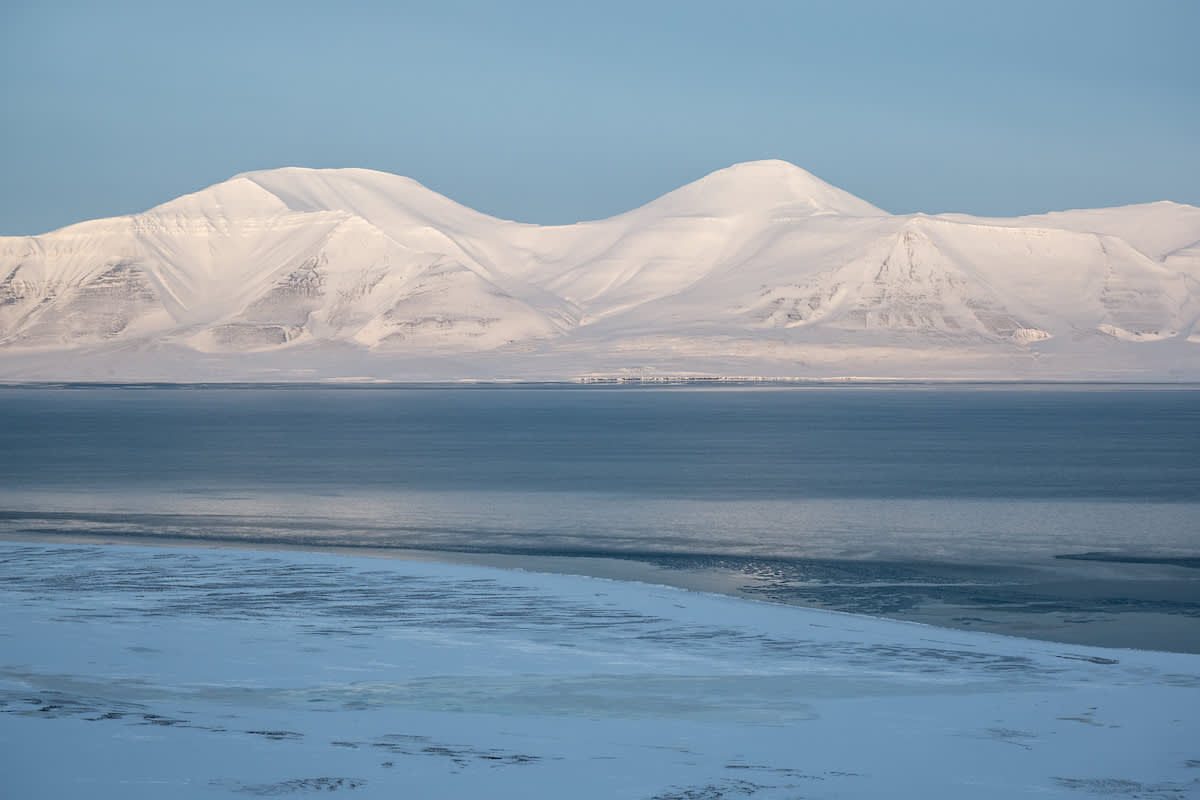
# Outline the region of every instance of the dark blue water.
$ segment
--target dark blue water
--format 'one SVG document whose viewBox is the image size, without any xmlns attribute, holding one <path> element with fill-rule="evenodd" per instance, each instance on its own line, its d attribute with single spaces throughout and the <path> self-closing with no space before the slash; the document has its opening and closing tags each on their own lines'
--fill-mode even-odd
<svg viewBox="0 0 1200 800">
<path fill-rule="evenodd" d="M 87 389 L 11 389 L 0 391 L 0 486 L 81 490 L 97 487 L 377 490 L 593 492 L 603 494 L 715 500 L 832 498 L 917 499 L 1101 500 L 1176 503 L 1200 502 L 1200 393 L 1189 391 L 886 389 L 707 390 L 458 388 L 454 389 Z"/>
<path fill-rule="evenodd" d="M 3 388 L 0 396 L 0 536 L 11 539 L 205 542 L 262 546 L 347 547 L 502 556 L 508 565 L 596 572 L 597 566 L 579 556 L 617 557 L 642 571 L 606 573 L 857 611 L 1093 643 L 1200 650 L 1200 390 L 1080 387 L 908 387 L 686 389 L 525 387 L 423 388 Z"/>
</svg>

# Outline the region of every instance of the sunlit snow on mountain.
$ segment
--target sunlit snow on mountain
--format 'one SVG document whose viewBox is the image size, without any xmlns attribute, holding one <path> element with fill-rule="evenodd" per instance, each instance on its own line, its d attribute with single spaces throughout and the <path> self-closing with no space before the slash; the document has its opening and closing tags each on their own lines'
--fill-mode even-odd
<svg viewBox="0 0 1200 800">
<path fill-rule="evenodd" d="M 85 222 L 39 236 L 0 238 L 0 377 L 11 379 L 302 379 L 352 377 L 418 380 L 694 376 L 966 378 L 971 379 L 1200 379 L 1200 208 L 1167 202 L 998 220 L 959 215 L 891 215 L 783 161 L 761 161 L 725 168 L 621 216 L 566 226 L 537 226 L 500 220 L 461 206 L 407 178 L 361 169 L 319 170 L 292 168 L 247 173 L 135 215 Z"/>
</svg>

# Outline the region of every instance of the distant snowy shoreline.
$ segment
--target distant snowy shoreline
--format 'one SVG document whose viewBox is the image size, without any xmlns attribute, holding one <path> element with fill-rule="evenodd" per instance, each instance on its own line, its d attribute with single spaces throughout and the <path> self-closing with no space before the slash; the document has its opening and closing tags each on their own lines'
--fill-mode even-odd
<svg viewBox="0 0 1200 800">
<path fill-rule="evenodd" d="M 774 388 L 897 388 L 1062 389 L 1067 390 L 1093 387 L 1107 390 L 1166 389 L 1200 390 L 1200 380 L 1005 380 L 844 377 L 822 378 L 773 378 L 730 376 L 664 376 L 643 377 L 613 376 L 589 376 L 560 380 L 515 380 L 474 379 L 417 381 L 368 378 L 330 378 L 319 380 L 207 380 L 203 381 L 113 380 L 0 380 L 0 388 L 60 388 L 73 389 L 102 388 L 307 389 L 419 389 L 423 388 L 540 389 L 612 388 Z"/>
</svg>

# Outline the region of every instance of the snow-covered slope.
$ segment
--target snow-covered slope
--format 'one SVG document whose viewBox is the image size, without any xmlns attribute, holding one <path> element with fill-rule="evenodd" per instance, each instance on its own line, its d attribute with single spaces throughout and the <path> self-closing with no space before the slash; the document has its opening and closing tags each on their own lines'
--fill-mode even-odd
<svg viewBox="0 0 1200 800">
<path fill-rule="evenodd" d="M 891 215 L 783 161 L 762 161 L 725 168 L 616 218 L 548 228 L 500 220 L 466 208 L 407 178 L 361 169 L 319 170 L 292 168 L 247 173 L 133 216 L 82 223 L 40 236 L 0 238 L 0 378 L 302 378 L 352 376 L 419 379 L 685 375 L 860 376 L 971 378 L 1200 378 L 1200 209 L 1171 202 L 996 220 L 957 215 Z"/>
</svg>

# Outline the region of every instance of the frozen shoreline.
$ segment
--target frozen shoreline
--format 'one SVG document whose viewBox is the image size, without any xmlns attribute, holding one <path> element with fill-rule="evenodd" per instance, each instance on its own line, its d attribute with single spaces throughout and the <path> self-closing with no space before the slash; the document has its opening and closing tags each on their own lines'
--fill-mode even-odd
<svg viewBox="0 0 1200 800">
<path fill-rule="evenodd" d="M 1052 644 L 690 592 L 662 586 L 464 565 L 301 552 L 0 544 L 4 607 L 0 737 L 16 796 L 163 797 L 270 796 L 353 789 L 353 797 L 443 796 L 628 798 L 953 797 L 1010 797 L 1034 791 L 1053 797 L 1105 796 L 1117 790 L 1145 797 L 1185 797 L 1199 792 L 1200 656 Z"/>
<path fill-rule="evenodd" d="M 812 582 L 800 586 L 787 571 L 796 567 L 787 559 L 749 559 L 660 555 L 581 555 L 475 552 L 300 541 L 112 534 L 0 532 L 0 541 L 324 553 L 343 556 L 437 562 L 630 581 L 803 607 L 857 613 L 960 630 L 971 630 L 1076 645 L 1200 654 L 1200 619 L 1194 614 L 1129 610 L 1134 597 L 1167 608 L 1194 601 L 1200 577 L 1196 570 L 1168 564 L 1128 564 L 1105 559 L 1064 558 L 1043 568 L 1002 564 L 974 567 L 950 563 L 912 562 L 904 578 L 844 584 Z M 1114 583 L 1105 573 L 1115 567 L 1123 574 L 1112 599 L 1079 597 L 1061 601 L 1062 609 L 1044 610 L 1045 599 L 1036 592 L 1084 593 L 1096 581 Z M 894 573 L 905 569 L 897 563 L 816 561 L 835 571 L 850 568 Z M 939 591 L 961 597 L 919 598 L 920 593 Z M 1009 598 L 1008 593 L 1026 594 L 1024 605 Z M 990 592 L 996 600 L 989 604 L 981 597 Z M 931 584 L 920 583 L 924 574 Z"/>
</svg>

